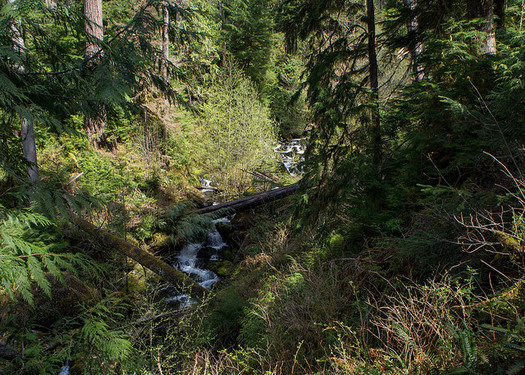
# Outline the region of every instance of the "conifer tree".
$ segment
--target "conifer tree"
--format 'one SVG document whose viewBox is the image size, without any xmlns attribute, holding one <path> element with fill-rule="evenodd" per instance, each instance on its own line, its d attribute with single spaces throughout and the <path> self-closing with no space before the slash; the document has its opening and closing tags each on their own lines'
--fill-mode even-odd
<svg viewBox="0 0 525 375">
<path fill-rule="evenodd" d="M 493 0 L 467 0 L 467 15 L 469 19 L 481 19 L 480 24 L 477 28 L 482 34 L 481 49 L 482 53 L 490 55 L 496 55 L 496 41 L 494 29 L 494 23 Z"/>
<path fill-rule="evenodd" d="M 229 50 L 240 64 L 247 74 L 256 84 L 260 91 L 266 79 L 266 73 L 269 66 L 273 44 L 272 43 L 273 21 L 270 12 L 269 0 L 228 0 L 222 2 L 225 22 L 224 29 L 225 41 Z"/>
<path fill-rule="evenodd" d="M 94 69 L 97 62 L 102 56 L 103 52 L 101 45 L 103 38 L 103 15 L 102 0 L 84 0 L 83 5 L 85 20 L 85 30 L 88 38 L 86 42 L 85 57 L 87 65 L 90 70 Z M 88 139 L 97 147 L 110 146 L 105 132 L 107 121 L 107 112 L 104 103 L 94 103 L 93 112 L 85 114 L 84 122 L 84 126 Z"/>
<path fill-rule="evenodd" d="M 407 32 L 410 42 L 409 50 L 411 55 L 412 61 L 412 70 L 414 77 L 415 81 L 419 82 L 423 79 L 424 75 L 423 67 L 420 62 L 420 58 L 422 51 L 422 43 L 420 39 L 420 33 L 418 19 L 415 11 L 416 5 L 416 0 L 404 0 L 404 4 L 407 9 L 412 13 L 407 23 Z"/>
<path fill-rule="evenodd" d="M 24 155 L 27 165 L 27 169 L 29 180 L 32 182 L 36 182 L 39 178 L 37 158 L 35 138 L 34 127 L 33 120 L 28 116 L 20 116 L 21 128 L 21 135 Z M 24 55 L 26 50 L 25 43 L 19 23 L 14 19 L 11 24 L 12 38 L 13 49 L 20 55 Z M 20 73 L 25 73 L 25 68 L 22 63 L 18 63 L 16 67 Z M 7 0 L 7 3 L 16 7 L 17 0 Z M 26 112 L 30 113 L 30 109 Z"/>
<path fill-rule="evenodd" d="M 505 15 L 506 1 L 504 0 L 494 0 L 494 14 L 496 17 L 496 28 L 499 29 L 505 28 Z"/>
<path fill-rule="evenodd" d="M 162 48 L 161 71 L 162 77 L 167 83 L 168 79 L 168 71 L 169 53 L 169 49 L 170 43 L 169 36 L 170 16 L 169 9 L 167 4 L 162 4 L 162 15 L 163 19 L 162 30 Z"/>
<path fill-rule="evenodd" d="M 374 0 L 367 0 L 366 4 L 367 8 L 368 53 L 369 77 L 370 83 L 370 87 L 372 91 L 372 100 L 375 101 L 372 111 L 371 121 L 372 121 L 371 131 L 372 133 L 373 163 L 376 168 L 380 167 L 382 156 L 382 151 L 381 132 L 379 112 L 379 91 L 378 70 L 378 66 L 376 50 L 376 38 L 375 15 Z"/>
</svg>

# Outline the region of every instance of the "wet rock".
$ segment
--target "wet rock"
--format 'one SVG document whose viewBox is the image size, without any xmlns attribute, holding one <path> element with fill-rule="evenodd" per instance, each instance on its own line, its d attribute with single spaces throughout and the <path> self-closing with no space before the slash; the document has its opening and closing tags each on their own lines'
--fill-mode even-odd
<svg viewBox="0 0 525 375">
<path fill-rule="evenodd" d="M 196 204 L 197 206 L 201 206 L 205 204 L 206 200 L 206 196 L 198 189 L 190 185 L 186 185 L 185 187 L 184 194 L 186 196 L 187 200 L 189 200 Z"/>
<path fill-rule="evenodd" d="M 170 297 L 171 297 L 181 292 L 177 288 L 171 284 L 169 284 L 158 290 L 157 298 L 158 297 L 160 301 Z"/>
<path fill-rule="evenodd" d="M 234 230 L 236 231 L 241 230 L 245 230 L 252 227 L 256 222 L 254 215 L 248 212 L 239 212 L 241 213 L 237 213 L 232 221 L 232 225 Z"/>
<path fill-rule="evenodd" d="M 220 250 L 220 258 L 223 260 L 229 261 L 233 261 L 235 257 L 235 255 L 232 249 L 233 248 L 228 247 L 224 247 L 224 248 Z"/>
<path fill-rule="evenodd" d="M 200 249 L 199 250 L 197 254 L 197 258 L 201 259 L 205 259 L 209 260 L 212 256 L 213 255 L 217 253 L 217 251 L 215 248 L 207 246 L 205 246 Z"/>
<path fill-rule="evenodd" d="M 149 245 L 150 251 L 155 254 L 166 254 L 174 251 L 175 245 L 173 242 L 171 237 L 167 234 L 158 232 L 154 234 L 151 242 Z"/>
<path fill-rule="evenodd" d="M 224 239 L 228 238 L 230 234 L 231 234 L 233 230 L 233 226 L 229 223 L 225 222 L 217 222 L 216 224 L 216 228 L 222 237 Z"/>
<path fill-rule="evenodd" d="M 234 264 L 230 261 L 218 261 L 214 262 L 211 262 L 207 264 L 208 269 L 212 271 L 222 278 L 226 278 L 230 277 L 233 272 L 234 268 Z"/>
</svg>

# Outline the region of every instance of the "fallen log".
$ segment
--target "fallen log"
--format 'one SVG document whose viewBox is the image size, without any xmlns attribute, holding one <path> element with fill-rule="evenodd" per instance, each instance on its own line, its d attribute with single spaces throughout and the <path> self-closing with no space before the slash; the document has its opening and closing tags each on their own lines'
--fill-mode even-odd
<svg viewBox="0 0 525 375">
<path fill-rule="evenodd" d="M 183 291 L 193 297 L 201 299 L 211 292 L 200 285 L 184 273 L 174 268 L 157 257 L 127 242 L 118 236 L 104 229 L 97 227 L 88 221 L 75 215 L 71 215 L 73 222 L 83 231 L 91 235 L 101 246 L 111 248 L 133 259 L 145 267 L 156 273 L 164 279 L 172 283 Z"/>
<path fill-rule="evenodd" d="M 237 199 L 232 201 L 219 204 L 202 208 L 191 212 L 193 214 L 203 214 L 213 212 L 222 209 L 230 209 L 238 212 L 244 210 L 280 199 L 292 194 L 298 190 L 299 186 L 296 182 L 296 184 L 289 185 L 279 188 L 250 196 Z"/>
</svg>

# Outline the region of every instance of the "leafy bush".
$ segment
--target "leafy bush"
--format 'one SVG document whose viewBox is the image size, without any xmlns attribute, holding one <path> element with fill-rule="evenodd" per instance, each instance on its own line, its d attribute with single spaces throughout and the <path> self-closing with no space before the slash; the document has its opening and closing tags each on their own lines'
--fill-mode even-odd
<svg viewBox="0 0 525 375">
<path fill-rule="evenodd" d="M 207 91 L 206 101 L 202 108 L 202 116 L 198 120 L 204 131 L 202 135 L 208 163 L 212 168 L 215 181 L 238 188 L 237 191 L 241 193 L 246 189 L 246 184 L 251 178 L 246 172 L 252 171 L 274 160 L 273 148 L 276 141 L 275 127 L 270 118 L 270 112 L 261 102 L 251 82 L 230 62 L 213 80 L 211 85 Z"/>
</svg>

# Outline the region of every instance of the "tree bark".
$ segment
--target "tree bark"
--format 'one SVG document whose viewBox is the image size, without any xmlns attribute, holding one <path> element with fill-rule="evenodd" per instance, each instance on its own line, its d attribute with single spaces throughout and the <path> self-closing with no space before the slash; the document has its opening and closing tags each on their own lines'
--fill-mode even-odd
<svg viewBox="0 0 525 375">
<path fill-rule="evenodd" d="M 57 4 L 55 0 L 45 0 L 45 4 L 47 8 L 51 9 L 55 9 L 57 6 Z"/>
<path fill-rule="evenodd" d="M 86 43 L 85 57 L 92 60 L 97 58 L 102 52 L 98 44 L 103 40 L 103 15 L 102 0 L 84 0 L 83 4 L 85 20 L 85 31 L 89 37 Z"/>
<path fill-rule="evenodd" d="M 162 59 L 161 63 L 162 71 L 162 76 L 165 82 L 168 82 L 168 77 L 169 79 L 168 73 L 169 51 L 169 43 L 170 45 L 169 36 L 169 25 L 170 19 L 169 10 L 167 4 L 162 6 L 163 21 L 162 36 Z"/>
<path fill-rule="evenodd" d="M 23 148 L 24 155 L 27 163 L 27 169 L 29 180 L 33 183 L 39 180 L 39 175 L 37 157 L 35 137 L 34 128 L 32 120 L 27 118 L 22 117 L 21 120 L 21 133 Z"/>
<path fill-rule="evenodd" d="M 86 43 L 85 56 L 88 68 L 93 70 L 97 62 L 101 57 L 103 52 L 99 45 L 103 39 L 103 15 L 102 0 L 84 0 L 83 5 L 85 20 L 85 30 L 88 37 Z M 113 147 L 108 141 L 105 131 L 107 120 L 107 114 L 105 106 L 102 102 L 95 105 L 96 113 L 86 113 L 84 120 L 84 127 L 88 138 L 96 148 L 105 147 Z"/>
<path fill-rule="evenodd" d="M 39 176 L 34 128 L 32 119 L 25 117 L 21 117 L 21 137 L 24 156 L 27 166 L 27 171 L 29 179 L 33 183 L 39 180 Z M 15 19 L 11 24 L 12 38 L 12 42 L 14 50 L 21 55 L 25 55 L 26 51 L 25 43 L 20 26 Z M 15 67 L 22 73 L 26 72 L 23 64 L 20 64 Z M 7 0 L 7 3 L 15 5 L 16 0 Z"/>
<path fill-rule="evenodd" d="M 420 82 L 424 77 L 424 73 L 423 68 L 419 62 L 420 57 L 422 50 L 422 44 L 419 39 L 420 39 L 419 26 L 417 18 L 414 14 L 407 23 L 407 31 L 410 37 L 410 42 L 409 48 L 412 59 L 412 70 L 415 82 Z M 415 10 L 415 0 L 404 0 L 405 6 L 413 13 Z"/>
<path fill-rule="evenodd" d="M 496 21 L 495 19 L 497 29 L 501 29 L 505 28 L 505 6 L 506 1 L 504 0 L 494 0 L 494 13 L 496 17 Z"/>
<path fill-rule="evenodd" d="M 445 6 L 443 2 L 443 0 L 437 0 L 437 11 L 436 30 L 439 38 L 443 37 L 443 23 L 445 12 Z"/>
<path fill-rule="evenodd" d="M 115 250 L 133 259 L 145 267 L 156 273 L 164 279 L 172 283 L 177 287 L 181 289 L 182 292 L 187 293 L 191 296 L 200 299 L 210 294 L 210 291 L 200 285 L 188 276 L 182 272 L 177 270 L 157 257 L 131 244 L 114 234 L 104 229 L 99 228 L 87 221 L 77 216 L 72 215 L 72 221 L 82 230 L 94 238 L 101 246 Z"/>
<path fill-rule="evenodd" d="M 494 28 L 493 0 L 467 0 L 467 17 L 470 19 L 476 19 L 481 18 L 484 22 L 476 28 L 484 34 L 481 43 L 481 53 L 489 55 L 496 55 L 496 42 Z"/>
<path fill-rule="evenodd" d="M 382 148 L 381 133 L 379 111 L 379 96 L 378 73 L 378 67 L 376 51 L 376 37 L 374 0 L 367 0 L 367 18 L 368 40 L 368 54 L 370 78 L 370 87 L 372 91 L 372 100 L 375 102 L 372 109 L 372 124 L 371 128 L 372 142 L 373 163 L 376 168 L 380 168 L 382 157 Z"/>
</svg>

